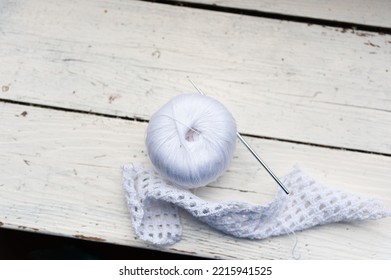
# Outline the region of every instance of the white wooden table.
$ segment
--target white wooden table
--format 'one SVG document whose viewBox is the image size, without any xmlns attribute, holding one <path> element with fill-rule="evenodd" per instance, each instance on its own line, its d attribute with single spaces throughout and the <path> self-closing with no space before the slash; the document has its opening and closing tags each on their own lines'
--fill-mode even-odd
<svg viewBox="0 0 391 280">
<path fill-rule="evenodd" d="M 127 0 L 82 0 L 78 1 L 42 0 L 38 1 L 0 0 L 0 227 L 78 238 L 212 258 L 265 259 L 291 259 L 295 237 L 287 236 L 258 241 L 236 239 L 215 231 L 183 214 L 184 232 L 182 241 L 172 246 L 161 248 L 150 246 L 136 239 L 125 204 L 121 183 L 121 164 L 132 162 L 148 163 L 144 143 L 146 123 L 154 111 L 176 94 L 195 91 L 187 79 L 188 75 L 209 95 L 223 102 L 235 116 L 240 131 L 279 177 L 283 177 L 295 163 L 318 180 L 340 190 L 380 199 L 391 210 L 391 2 L 379 0 L 370 1 L 360 0 L 345 5 L 335 0 L 320 4 L 314 0 L 283 1 L 193 0 L 183 6 Z M 391 259 L 391 217 L 381 220 L 348 224 L 340 223 L 318 227 L 297 233 L 297 253 L 304 259 Z M 232 166 L 217 182 L 196 192 L 206 199 L 232 199 L 265 204 L 272 199 L 278 187 L 242 145 L 238 146 Z M 347 23 L 357 24 L 358 29 L 345 28 Z M 248 15 L 239 15 L 241 8 Z"/>
</svg>

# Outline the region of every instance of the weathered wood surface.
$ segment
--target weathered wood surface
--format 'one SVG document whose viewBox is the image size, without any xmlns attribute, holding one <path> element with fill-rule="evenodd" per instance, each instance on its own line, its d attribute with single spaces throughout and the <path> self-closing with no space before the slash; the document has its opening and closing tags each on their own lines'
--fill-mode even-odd
<svg viewBox="0 0 391 280">
<path fill-rule="evenodd" d="M 123 198 L 120 165 L 129 162 L 147 162 L 144 145 L 146 123 L 109 117 L 114 116 L 148 119 L 168 99 L 182 92 L 194 91 L 187 80 L 188 74 L 207 93 L 223 102 L 235 116 L 241 131 L 254 136 L 248 140 L 281 178 L 296 162 L 317 179 L 341 190 L 382 199 L 390 209 L 391 137 L 391 35 L 354 31 L 143 2 L 119 0 L 111 1 L 28 1 L 0 0 L 0 226 L 146 248 L 157 249 L 135 239 Z M 333 224 L 297 233 L 298 249 L 292 253 L 295 238 L 287 236 L 260 241 L 239 240 L 215 232 L 185 215 L 184 241 L 163 250 L 213 258 L 291 258 L 299 252 L 304 259 L 391 258 L 391 219 L 350 224 Z M 231 169 L 217 183 L 196 192 L 201 196 L 210 199 L 236 199 L 257 203 L 265 203 L 271 200 L 276 190 L 275 184 L 244 148 L 239 145 Z M 41 107 L 16 105 L 9 102 L 32 103 Z M 331 149 L 326 146 L 346 148 L 352 150 Z M 88 114 L 81 111 L 98 113 L 102 116 Z"/>
<path fill-rule="evenodd" d="M 270 0 L 184 0 L 181 2 L 199 3 L 224 7 L 237 8 L 272 13 L 294 16 L 298 16 L 311 18 L 353 23 L 390 28 L 391 24 L 390 14 L 391 8 L 391 2 L 387 0 L 357 0 L 349 1 L 329 0 L 325 1 L 315 0 L 295 0 L 297 1 L 281 0 L 276 1 Z"/>
<path fill-rule="evenodd" d="M 147 124 L 138 122 L 10 104 L 0 103 L 0 193 L 0 224 L 5 227 L 141 247 L 149 247 L 135 239 L 131 225 L 131 220 L 126 209 L 121 184 L 120 166 L 127 162 L 147 162 L 144 147 L 144 132 Z M 287 236 L 258 241 L 241 240 L 229 237 L 212 230 L 185 214 L 183 220 L 185 226 L 183 240 L 175 245 L 167 247 L 162 250 L 213 258 L 270 259 L 286 259 L 300 254 L 302 259 L 379 258 L 391 258 L 390 218 L 381 220 L 349 224 L 332 224 L 297 233 L 295 237 Z M 317 179 L 341 190 L 381 199 L 391 208 L 390 167 L 391 157 L 336 150 L 265 140 L 250 139 L 251 144 L 267 158 L 275 171 L 280 176 L 289 171 L 293 163 L 297 163 Z M 238 146 L 231 168 L 218 182 L 196 192 L 201 196 L 214 200 L 239 199 L 255 203 L 265 203 L 271 200 L 276 190 L 276 186 L 262 168 L 254 164 L 254 160 L 242 146 Z M 292 252 L 296 237 L 298 241 L 297 251 Z"/>
<path fill-rule="evenodd" d="M 189 75 L 204 91 L 224 103 L 236 117 L 241 132 L 258 136 L 382 153 L 391 154 L 389 127 L 391 123 L 391 36 L 365 32 L 353 32 L 340 29 L 267 19 L 135 1 L 90 1 L 2 1 L 0 44 L 1 64 L 0 71 L 1 99 L 13 100 L 146 119 L 170 98 L 182 92 L 194 91 L 187 79 Z"/>
</svg>

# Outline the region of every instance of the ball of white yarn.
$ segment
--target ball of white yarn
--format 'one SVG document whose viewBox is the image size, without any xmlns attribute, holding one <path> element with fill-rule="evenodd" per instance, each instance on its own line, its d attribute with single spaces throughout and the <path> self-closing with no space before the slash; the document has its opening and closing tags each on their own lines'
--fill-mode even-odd
<svg viewBox="0 0 391 280">
<path fill-rule="evenodd" d="M 212 98 L 198 94 L 184 94 L 173 98 L 152 116 L 148 126 L 146 142 L 149 158 L 159 173 L 165 178 L 185 188 L 194 188 L 204 186 L 216 180 L 227 168 L 233 156 L 236 142 L 236 124 L 234 118 L 224 105 Z"/>
</svg>

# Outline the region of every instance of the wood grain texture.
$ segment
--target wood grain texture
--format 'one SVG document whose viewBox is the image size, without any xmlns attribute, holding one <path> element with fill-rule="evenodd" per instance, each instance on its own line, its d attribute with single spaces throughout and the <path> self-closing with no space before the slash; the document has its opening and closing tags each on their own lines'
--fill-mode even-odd
<svg viewBox="0 0 391 280">
<path fill-rule="evenodd" d="M 276 1 L 270 0 L 186 0 L 181 2 L 199 3 L 219 6 L 245 9 L 273 13 L 288 15 L 305 17 L 317 19 L 321 19 L 367 25 L 385 27 L 391 28 L 390 12 L 391 10 L 391 2 L 386 0 L 361 0 L 349 1 L 327 0 L 295 0 L 297 1 L 281 0 Z"/>
<path fill-rule="evenodd" d="M 391 259 L 391 218 L 365 222 L 346 224 L 342 223 L 323 226 L 297 233 L 295 237 L 290 236 L 271 238 L 261 241 L 241 240 L 229 237 L 212 230 L 183 213 L 184 233 L 182 241 L 173 246 L 159 248 L 147 245 L 135 238 L 126 208 L 121 185 L 121 165 L 130 162 L 148 163 L 144 147 L 145 123 L 3 103 L 0 104 L 0 225 L 4 227 L 147 248 L 212 258 L 236 259 L 288 259 L 299 253 L 302 259 Z M 289 171 L 292 165 L 296 163 L 315 178 L 338 189 L 380 199 L 391 209 L 391 158 L 389 157 L 285 143 L 277 141 L 254 139 L 248 141 L 267 159 L 277 175 L 281 176 Z M 265 203 L 271 200 L 277 188 L 270 178 L 242 146 L 238 146 L 232 166 L 215 184 L 197 191 L 199 196 L 213 200 L 241 200 L 256 203 Z M 298 242 L 296 251 L 292 252 L 296 237 Z"/>
<path fill-rule="evenodd" d="M 223 102 L 236 118 L 241 132 L 257 136 L 381 153 L 391 154 L 390 134 L 391 120 L 391 36 L 365 32 L 351 32 L 346 30 L 216 12 L 135 1 L 116 0 L 112 1 L 24 1 L 11 0 L 0 2 L 0 59 L 0 99 L 24 102 L 146 119 L 171 97 L 183 92 L 195 92 L 187 80 L 188 75 L 209 95 Z"/>
</svg>

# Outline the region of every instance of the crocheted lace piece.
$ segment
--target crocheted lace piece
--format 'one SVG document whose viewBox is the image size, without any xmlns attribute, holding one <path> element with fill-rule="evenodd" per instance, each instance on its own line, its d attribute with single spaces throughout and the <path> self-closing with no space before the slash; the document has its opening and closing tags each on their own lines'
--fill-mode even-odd
<svg viewBox="0 0 391 280">
<path fill-rule="evenodd" d="M 212 202 L 201 199 L 188 190 L 182 189 L 162 179 L 157 173 L 142 166 L 124 165 L 123 170 L 123 184 L 128 208 L 131 215 L 136 235 L 144 241 L 159 245 L 173 244 L 181 240 L 182 228 L 178 208 L 183 208 L 196 218 L 216 229 L 230 235 L 242 238 L 259 239 L 286 234 L 324 224 L 344 221 L 348 222 L 361 220 L 382 218 L 389 215 L 382 202 L 372 199 L 362 198 L 358 196 L 330 189 L 312 179 L 297 167 L 282 180 L 291 192 L 288 196 L 280 189 L 273 201 L 265 206 L 233 201 L 219 202 Z"/>
</svg>

